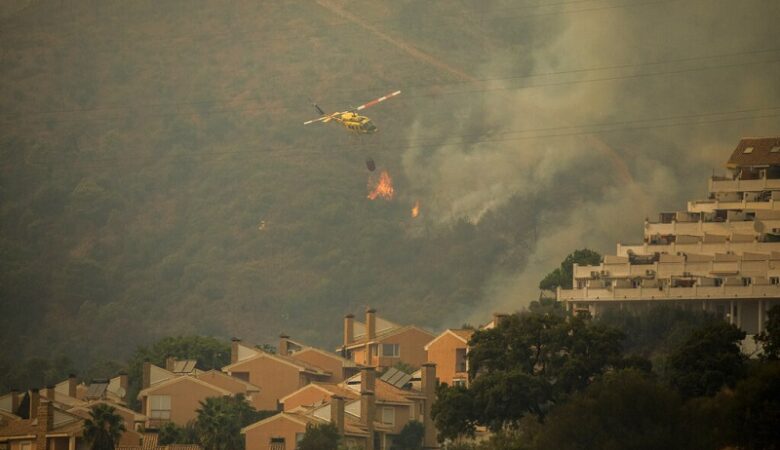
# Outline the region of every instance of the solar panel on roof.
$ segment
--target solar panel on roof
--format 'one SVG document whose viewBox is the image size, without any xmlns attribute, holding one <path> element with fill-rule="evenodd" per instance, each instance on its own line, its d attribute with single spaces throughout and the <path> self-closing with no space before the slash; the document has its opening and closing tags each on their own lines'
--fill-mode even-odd
<svg viewBox="0 0 780 450">
<path fill-rule="evenodd" d="M 398 388 L 402 388 L 412 379 L 411 375 L 397 369 L 393 368 L 389 368 L 383 375 L 380 379 Z"/>
<path fill-rule="evenodd" d="M 108 383 L 93 383 L 89 385 L 86 396 L 88 398 L 102 398 L 108 386 Z"/>
<path fill-rule="evenodd" d="M 382 376 L 380 379 L 383 381 L 388 381 L 388 379 L 394 375 L 398 372 L 400 372 L 396 369 L 392 367 L 391 367 L 387 369 L 387 370 Z"/>
</svg>

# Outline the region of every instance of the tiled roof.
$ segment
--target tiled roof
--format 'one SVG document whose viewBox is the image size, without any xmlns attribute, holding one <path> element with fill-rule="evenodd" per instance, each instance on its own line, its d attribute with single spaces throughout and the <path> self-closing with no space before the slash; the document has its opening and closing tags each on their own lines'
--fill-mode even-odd
<svg viewBox="0 0 780 450">
<path fill-rule="evenodd" d="M 415 329 L 430 335 L 431 339 L 435 337 L 434 334 L 424 329 L 414 325 L 407 325 L 397 328 L 392 328 L 381 332 L 377 332 L 372 342 L 379 341 L 385 338 L 410 330 Z M 358 340 L 358 336 L 356 336 L 354 341 L 345 347 L 348 349 L 358 348 L 364 346 L 365 344 L 364 336 L 361 336 L 361 340 Z"/>
<path fill-rule="evenodd" d="M 452 329 L 451 331 L 460 337 L 468 341 L 471 337 L 473 335 L 474 331 L 473 329 Z"/>
<path fill-rule="evenodd" d="M 341 362 L 343 366 L 348 367 L 357 367 L 354 361 L 343 357 L 337 353 L 331 352 L 304 344 L 295 341 L 289 340 L 301 349 L 292 354 L 293 358 L 297 352 L 298 353 L 305 351 L 314 351 L 332 358 L 337 360 Z"/>
<path fill-rule="evenodd" d="M 729 159 L 727 163 L 727 167 L 734 168 L 748 166 L 757 166 L 780 165 L 780 137 L 768 137 L 766 138 L 743 138 L 739 143 Z"/>
</svg>

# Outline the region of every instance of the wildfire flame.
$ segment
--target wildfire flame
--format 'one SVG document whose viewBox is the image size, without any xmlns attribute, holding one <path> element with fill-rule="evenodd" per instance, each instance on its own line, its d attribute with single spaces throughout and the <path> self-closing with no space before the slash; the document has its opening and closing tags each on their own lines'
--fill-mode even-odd
<svg viewBox="0 0 780 450">
<path fill-rule="evenodd" d="M 416 200 L 414 205 L 411 211 L 411 217 L 414 218 L 418 217 L 420 205 L 419 200 Z"/>
<path fill-rule="evenodd" d="M 372 191 L 368 194 L 367 198 L 371 200 L 375 200 L 377 198 L 382 198 L 386 200 L 391 200 L 394 195 L 394 190 L 391 178 L 387 171 L 383 170 L 380 175 L 378 183 L 372 189 L 370 183 L 369 186 Z"/>
</svg>

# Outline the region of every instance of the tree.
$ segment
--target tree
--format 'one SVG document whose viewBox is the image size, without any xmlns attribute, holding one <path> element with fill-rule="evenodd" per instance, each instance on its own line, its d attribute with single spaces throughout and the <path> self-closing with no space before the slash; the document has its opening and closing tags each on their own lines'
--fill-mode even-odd
<svg viewBox="0 0 780 450">
<path fill-rule="evenodd" d="M 775 305 L 767 312 L 768 318 L 763 331 L 755 336 L 755 340 L 761 343 L 763 348 L 761 355 L 763 359 L 776 360 L 780 359 L 780 305 Z"/>
<path fill-rule="evenodd" d="M 710 396 L 716 394 L 723 386 L 733 387 L 742 376 L 745 368 L 745 357 L 742 355 L 738 344 L 747 335 L 735 326 L 719 321 L 704 326 L 694 331 L 685 342 L 671 353 L 668 359 L 670 383 L 686 398 L 705 395 Z"/>
<path fill-rule="evenodd" d="M 680 442 L 681 431 L 679 421 L 681 403 L 676 393 L 670 389 L 659 384 L 641 372 L 629 369 L 605 375 L 601 380 L 595 382 L 585 390 L 576 394 L 566 403 L 555 408 L 550 414 L 536 436 L 536 446 L 538 450 L 595 450 L 610 449 L 633 450 L 682 449 Z"/>
<path fill-rule="evenodd" d="M 198 415 L 194 426 L 197 437 L 201 445 L 207 450 L 243 450 L 245 443 L 240 431 L 244 427 L 275 413 L 266 411 L 257 411 L 249 404 L 242 394 L 234 396 L 210 397 L 200 402 L 200 407 L 197 411 Z"/>
<path fill-rule="evenodd" d="M 117 413 L 114 407 L 104 403 L 99 403 L 91 408 L 90 413 L 90 418 L 85 420 L 84 425 L 84 436 L 87 442 L 89 442 L 91 450 L 114 450 L 123 432 L 126 431 L 122 417 Z"/>
<path fill-rule="evenodd" d="M 194 421 L 190 421 L 185 426 L 181 427 L 172 422 L 165 423 L 159 430 L 159 445 L 178 444 L 197 444 L 199 443 Z"/>
<path fill-rule="evenodd" d="M 437 395 L 435 403 L 432 406 L 431 414 L 438 432 L 438 440 L 443 441 L 447 439 L 456 439 L 460 437 L 469 437 L 473 436 L 475 432 L 476 416 L 471 393 L 465 386 L 449 386 L 444 383 L 437 387 Z"/>
<path fill-rule="evenodd" d="M 737 384 L 733 398 L 733 407 L 729 416 L 734 444 L 741 448 L 749 450 L 776 449 L 780 448 L 780 363 L 774 361 L 757 365 L 749 376 Z"/>
<path fill-rule="evenodd" d="M 547 274 L 539 284 L 539 288 L 543 290 L 554 291 L 558 286 L 567 289 L 572 289 L 573 267 L 574 263 L 581 265 L 596 265 L 601 263 L 601 255 L 594 251 L 586 248 L 575 251 L 567 256 L 561 263 L 560 267 Z"/>
<path fill-rule="evenodd" d="M 572 393 L 583 389 L 608 369 L 624 365 L 620 345 L 624 336 L 620 331 L 581 317 L 571 317 L 551 312 L 525 312 L 509 316 L 493 329 L 476 331 L 469 342 L 469 376 L 472 381 L 469 388 L 443 388 L 438 391 L 437 401 L 434 405 L 434 417 L 442 439 L 452 439 L 473 434 L 475 425 L 487 426 L 494 431 L 517 425 L 527 414 L 542 419 L 553 405 Z"/>
<path fill-rule="evenodd" d="M 424 429 L 424 425 L 417 421 L 413 420 L 406 423 L 398 435 L 393 440 L 392 450 L 421 450 L 423 445 Z"/>
<path fill-rule="evenodd" d="M 331 423 L 326 423 L 317 425 L 307 424 L 306 430 L 302 439 L 299 443 L 297 449 L 300 450 L 337 450 L 339 445 L 340 437 L 337 427 Z"/>
</svg>

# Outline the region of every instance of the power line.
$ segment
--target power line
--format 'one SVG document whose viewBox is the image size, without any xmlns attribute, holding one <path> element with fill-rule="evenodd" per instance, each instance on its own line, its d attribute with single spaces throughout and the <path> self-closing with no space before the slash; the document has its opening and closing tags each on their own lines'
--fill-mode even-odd
<svg viewBox="0 0 780 450">
<path fill-rule="evenodd" d="M 212 33 L 194 33 L 150 36 L 146 35 L 134 36 L 123 36 L 111 39 L 102 39 L 100 43 L 124 43 L 128 40 L 138 43 L 173 41 L 178 39 L 233 37 L 239 35 L 247 35 L 262 32 L 282 32 L 289 31 L 289 27 L 280 26 L 276 27 L 266 27 L 262 29 L 242 30 L 228 29 Z M 479 20 L 489 22 L 498 20 L 517 19 L 530 19 L 549 16 L 574 14 L 584 12 L 644 6 L 676 2 L 680 0 L 653 0 L 649 1 L 636 1 L 584 9 L 555 11 L 530 15 L 485 17 L 481 15 Z M 546 4 L 540 3 L 529 5 L 496 9 L 490 12 L 493 14 L 510 11 L 566 6 L 575 4 L 606 1 L 608 0 L 571 0 Z M 462 13 L 435 13 L 423 14 L 415 17 L 459 17 L 466 18 L 475 14 L 470 12 Z M 371 25 L 376 25 L 408 21 L 406 18 L 389 18 L 387 19 L 365 20 L 364 23 Z M 343 20 L 343 21 L 323 25 L 327 28 L 335 28 L 354 25 L 351 21 Z M 260 38 L 241 42 L 246 43 L 258 41 L 271 42 L 289 40 L 285 37 L 277 37 L 273 38 Z M 79 24 L 79 29 L 59 38 L 68 38 L 81 34 L 84 29 L 84 24 Z M 306 39 L 319 36 L 318 32 L 314 32 L 309 35 L 295 37 Z M 25 36 L 29 36 L 29 30 L 21 25 L 17 28 L 24 28 Z M 77 21 L 66 24 L 57 23 L 65 26 L 76 25 Z M 350 31 L 357 34 L 366 34 L 359 30 Z M 15 27 L 5 27 L 5 31 L 12 30 Z M 97 25 L 96 21 L 87 25 Z"/>
<path fill-rule="evenodd" d="M 740 67 L 747 65 L 779 63 L 780 59 L 734 63 L 663 71 L 586 79 L 572 80 L 514 87 L 507 86 L 456 91 L 448 91 L 444 93 L 409 95 L 402 96 L 395 102 L 418 98 L 443 95 L 457 95 L 508 90 L 516 90 L 609 81 L 686 73 L 725 68 Z M 513 76 L 481 79 L 477 82 L 490 82 L 508 80 L 526 79 L 562 75 L 634 68 L 720 58 L 780 52 L 780 48 L 736 52 L 705 56 L 695 56 L 670 60 L 575 69 Z M 218 103 L 228 103 L 232 100 L 222 99 L 214 99 L 168 103 L 142 104 L 115 106 L 105 106 L 90 108 L 83 108 L 37 111 L 18 113 L 7 112 L 0 115 L 12 119 L 29 116 L 40 115 L 73 114 L 77 113 L 122 111 L 167 107 L 197 106 Z M 255 111 L 265 108 L 256 107 L 252 108 L 229 108 L 225 110 L 213 110 L 200 112 L 206 114 Z M 450 82 L 411 85 L 412 88 L 449 86 L 454 85 L 472 84 L 472 82 Z M 177 111 L 148 115 L 152 117 L 192 114 L 191 111 Z M 248 100 L 281 100 L 297 97 L 293 95 L 277 97 L 255 97 Z"/>
<path fill-rule="evenodd" d="M 518 130 L 494 134 L 493 137 L 522 133 L 544 133 L 527 136 L 518 136 L 495 139 L 489 138 L 472 140 L 448 141 L 433 143 L 402 145 L 393 148 L 400 151 L 414 149 L 510 142 L 577 136 L 592 134 L 647 130 L 683 126 L 698 126 L 730 122 L 780 117 L 780 107 L 769 107 L 720 112 L 714 112 L 605 123 Z M 299 147 L 295 146 L 275 147 L 264 147 L 254 146 L 250 148 L 205 152 L 189 155 L 178 155 L 163 162 L 157 157 L 147 157 L 157 163 L 169 163 L 185 159 L 192 159 L 201 162 L 213 162 L 224 156 L 248 154 L 253 157 L 277 153 L 290 153 L 295 154 L 317 152 L 324 150 L 322 146 Z M 109 158 L 75 161 L 75 164 L 82 168 L 114 168 L 116 163 L 139 161 L 138 157 L 134 155 L 127 158 Z M 705 120 L 696 120 L 676 121 L 680 119 L 698 119 L 721 115 L 726 116 L 740 113 L 739 117 L 722 117 Z M 676 122 L 670 123 L 652 123 L 671 120 Z M 381 146 L 383 150 L 388 150 L 387 143 Z M 743 115 L 747 113 L 761 113 L 765 114 Z M 59 164 L 66 160 L 48 163 Z M 649 124 L 640 126 L 643 122 Z M 259 154 L 258 150 L 265 151 Z M 241 144 L 251 143 L 246 141 Z M 129 154 L 127 149 L 124 153 Z"/>
</svg>

